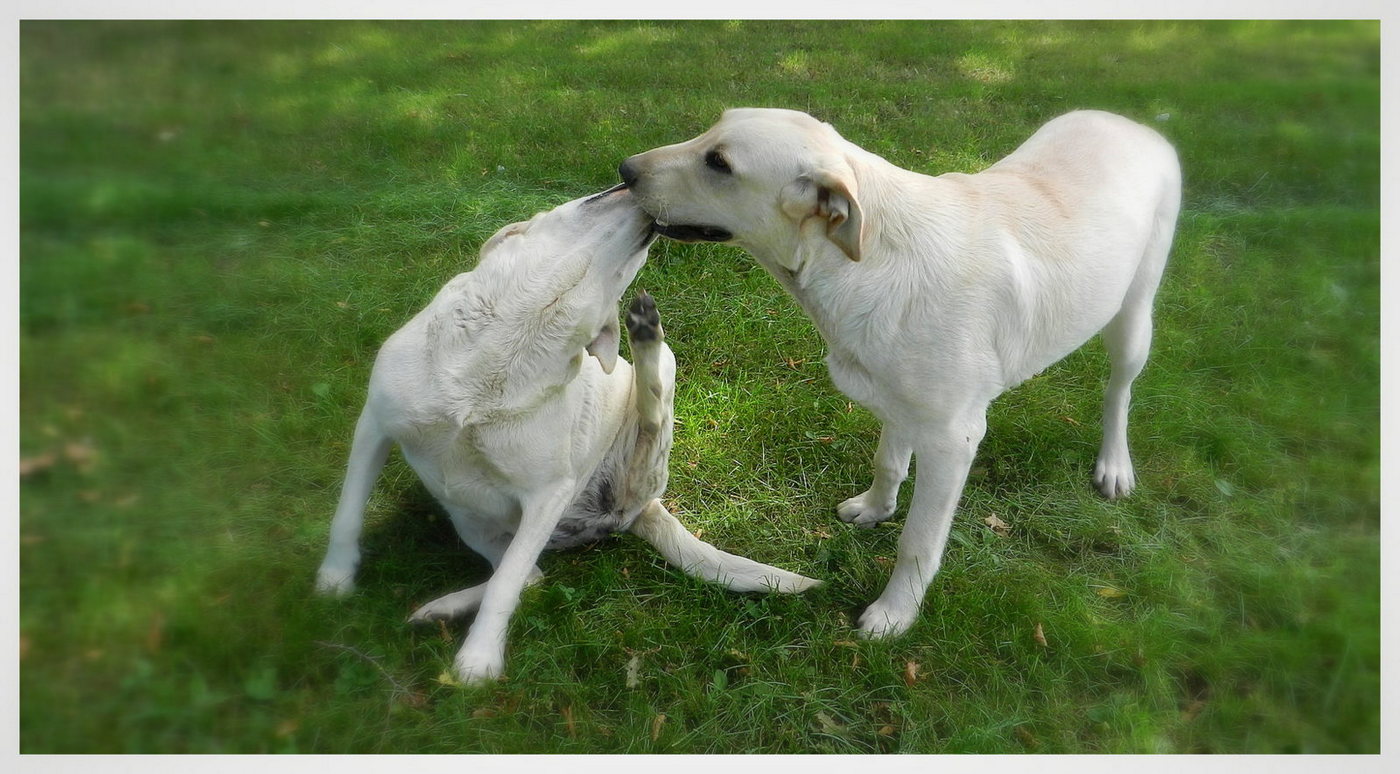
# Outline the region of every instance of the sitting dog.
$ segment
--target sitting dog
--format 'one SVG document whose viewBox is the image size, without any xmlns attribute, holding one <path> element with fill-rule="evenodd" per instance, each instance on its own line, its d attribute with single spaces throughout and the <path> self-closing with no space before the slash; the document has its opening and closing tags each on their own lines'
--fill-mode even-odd
<svg viewBox="0 0 1400 774">
<path fill-rule="evenodd" d="M 635 155 L 622 163 L 619 174 L 664 235 L 681 240 L 732 242 L 749 250 L 808 313 L 827 344 L 829 373 L 837 388 L 872 411 L 882 424 L 872 487 L 838 506 L 840 519 L 866 526 L 891 518 L 913 454 L 918 456 L 919 474 L 890 582 L 858 622 L 866 636 L 901 634 L 915 621 L 926 590 L 939 567 L 955 509 L 985 426 L 986 408 L 994 398 L 1068 354 L 1100 330 L 1111 362 L 1094 483 L 1109 499 L 1127 495 L 1136 484 L 1126 437 L 1130 387 L 1148 357 L 1153 299 L 1168 256 L 1180 204 L 1181 174 L 1175 150 L 1157 133 L 1118 115 L 1095 111 L 1072 112 L 1047 123 L 1010 155 L 980 173 L 932 177 L 901 169 L 845 140 L 832 127 L 796 110 L 734 109 L 698 138 Z"/>
<path fill-rule="evenodd" d="M 374 482 L 395 442 L 429 491 L 442 503 L 462 540 L 494 566 L 488 582 L 447 595 L 418 609 L 410 620 L 444 619 L 480 609 L 455 660 L 455 673 L 462 682 L 486 681 L 502 674 L 508 622 L 526 585 L 542 577 L 536 563 L 541 550 L 579 545 L 613 532 L 630 531 L 657 547 L 666 560 L 690 574 L 739 591 L 799 592 L 817 584 L 811 579 L 721 551 L 691 535 L 658 499 L 667 484 L 676 361 L 665 341 L 654 302 L 644 292 L 631 304 L 627 321 L 635 366 L 619 358 L 618 303 L 643 263 L 654 236 L 653 224 L 623 187 L 561 205 L 499 231 L 484 244 L 478 267 L 449 281 L 427 307 L 387 340 L 377 357 L 351 449 L 347 472 L 316 586 L 321 593 L 341 595 L 352 591 L 365 505 Z"/>
</svg>

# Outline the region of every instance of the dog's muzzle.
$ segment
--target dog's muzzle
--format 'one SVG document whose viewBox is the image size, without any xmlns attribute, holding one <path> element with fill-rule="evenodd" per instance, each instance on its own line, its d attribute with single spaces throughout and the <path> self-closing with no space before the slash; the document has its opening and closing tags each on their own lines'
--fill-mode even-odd
<svg viewBox="0 0 1400 774">
<path fill-rule="evenodd" d="M 721 227 L 696 225 L 680 225 L 665 223 L 658 220 L 653 228 L 657 234 L 682 242 L 726 242 L 733 239 L 732 233 Z M 631 159 L 627 159 L 619 165 L 618 172 L 623 182 L 619 188 L 634 188 L 639 180 L 639 171 Z"/>
</svg>

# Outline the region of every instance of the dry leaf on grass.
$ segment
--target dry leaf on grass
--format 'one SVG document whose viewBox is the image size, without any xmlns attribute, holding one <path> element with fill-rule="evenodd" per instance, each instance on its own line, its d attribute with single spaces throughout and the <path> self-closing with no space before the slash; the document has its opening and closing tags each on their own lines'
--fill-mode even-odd
<svg viewBox="0 0 1400 774">
<path fill-rule="evenodd" d="M 276 737 L 285 738 L 295 733 L 300 727 L 300 720 L 296 718 L 290 718 L 280 722 L 275 730 Z"/>
<path fill-rule="evenodd" d="M 998 517 L 994 512 L 985 518 L 984 522 L 993 532 L 999 536 L 1004 537 L 1009 535 L 1011 529 L 1009 525 Z"/>
<path fill-rule="evenodd" d="M 1037 622 L 1033 632 L 1033 638 L 1041 647 L 1048 647 L 1048 644 L 1044 634 L 1043 625 L 1041 622 Z"/>
<path fill-rule="evenodd" d="M 57 456 L 52 452 L 46 452 L 37 456 L 28 458 L 22 458 L 20 461 L 20 477 L 27 477 L 49 469 L 57 462 Z"/>
<path fill-rule="evenodd" d="M 906 663 L 904 674 L 904 681 L 906 685 L 912 687 L 918 678 L 919 663 L 911 660 Z"/>
<path fill-rule="evenodd" d="M 63 452 L 66 459 L 82 472 L 86 471 L 94 462 L 97 456 L 96 450 L 88 440 L 68 442 L 65 446 Z"/>
<path fill-rule="evenodd" d="M 1126 592 L 1110 586 L 1105 586 L 1097 588 L 1096 593 L 1103 598 L 1119 598 L 1125 596 Z"/>
<path fill-rule="evenodd" d="M 1183 722 L 1190 722 L 1194 720 L 1206 706 L 1206 702 L 1201 699 L 1196 699 L 1189 703 L 1182 713 L 1181 718 Z"/>
<path fill-rule="evenodd" d="M 846 726 L 837 722 L 826 713 L 819 711 L 814 715 L 820 727 L 821 732 L 836 735 L 844 735 L 848 730 Z"/>
<path fill-rule="evenodd" d="M 650 737 L 653 742 L 657 741 L 661 733 L 662 727 L 668 717 L 664 714 L 658 714 L 652 720 Z"/>
<path fill-rule="evenodd" d="M 445 686 L 456 687 L 462 685 L 449 671 L 442 671 L 435 680 L 440 684 Z"/>
<path fill-rule="evenodd" d="M 1032 749 L 1039 747 L 1039 740 L 1024 726 L 1016 726 L 1014 729 L 1015 734 L 1025 747 Z"/>
<path fill-rule="evenodd" d="M 161 649 L 164 643 L 165 627 L 165 619 L 163 613 L 157 612 L 153 616 L 148 626 L 145 641 L 146 650 L 150 653 L 158 653 Z"/>
</svg>

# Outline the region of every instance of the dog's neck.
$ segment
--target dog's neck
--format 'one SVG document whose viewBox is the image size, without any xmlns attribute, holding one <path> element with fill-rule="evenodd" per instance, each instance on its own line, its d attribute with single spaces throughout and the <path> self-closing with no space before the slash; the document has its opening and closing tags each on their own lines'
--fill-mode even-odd
<svg viewBox="0 0 1400 774">
<path fill-rule="evenodd" d="M 555 262 L 541 261 L 531 266 L 495 266 L 485 263 L 456 281 L 457 286 L 433 317 L 430 347 L 445 379 L 442 388 L 459 407 L 457 417 L 464 424 L 511 419 L 528 413 L 568 386 L 578 375 L 586 356 L 584 348 L 610 317 L 615 325 L 621 289 L 635 272 L 619 278 L 598 277 L 586 255 L 555 257 Z"/>
<path fill-rule="evenodd" d="M 850 338 L 836 331 L 879 316 L 876 312 L 890 300 L 873 276 L 887 273 L 892 279 L 905 272 L 930 273 L 924 288 L 940 289 L 946 284 L 946 277 L 939 277 L 955 242 L 948 219 L 952 214 L 933 204 L 926 208 L 909 208 L 907 201 L 913 192 L 922 195 L 942 187 L 940 179 L 900 168 L 880 157 L 851 144 L 847 157 L 856 177 L 864 222 L 861 261 L 853 261 L 834 243 L 821 236 L 825 225 L 814 219 L 803 225 L 804 233 L 790 232 L 772 238 L 739 241 L 802 307 L 829 345 Z M 925 303 L 938 304 L 938 297 L 921 299 Z M 834 316 L 831 310 L 843 310 Z"/>
</svg>

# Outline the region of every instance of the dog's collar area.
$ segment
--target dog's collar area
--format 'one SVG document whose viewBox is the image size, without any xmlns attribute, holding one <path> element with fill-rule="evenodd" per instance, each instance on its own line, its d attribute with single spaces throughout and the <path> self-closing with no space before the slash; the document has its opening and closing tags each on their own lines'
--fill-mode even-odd
<svg viewBox="0 0 1400 774">
<path fill-rule="evenodd" d="M 664 225 L 658 222 L 654 227 L 656 233 L 675 240 L 685 242 L 729 242 L 733 237 L 732 233 L 725 229 L 711 226 L 679 225 L 668 224 Z"/>
</svg>

